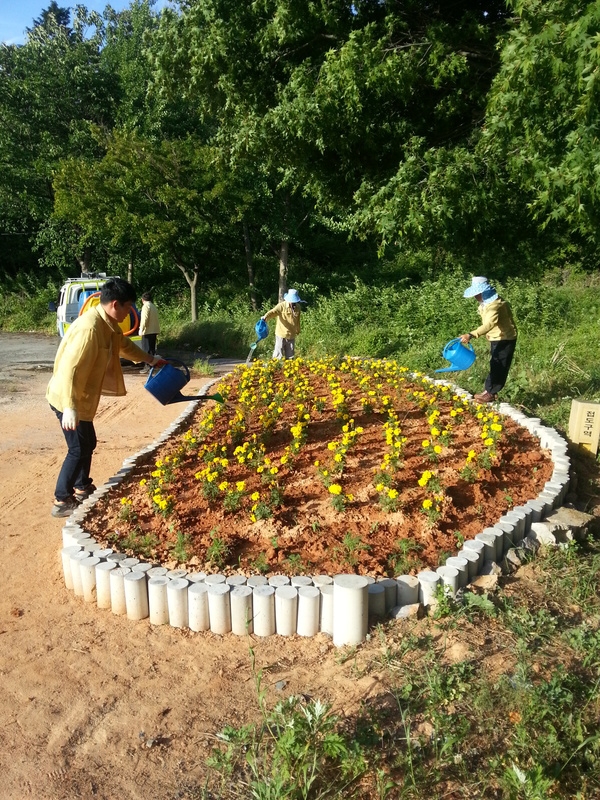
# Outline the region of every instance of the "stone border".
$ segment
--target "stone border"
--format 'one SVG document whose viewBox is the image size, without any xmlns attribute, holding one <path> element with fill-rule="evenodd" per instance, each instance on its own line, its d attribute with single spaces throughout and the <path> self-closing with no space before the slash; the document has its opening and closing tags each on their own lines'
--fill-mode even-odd
<svg viewBox="0 0 600 800">
<path fill-rule="evenodd" d="M 151 624 L 224 634 L 289 635 L 313 636 L 320 632 L 331 635 L 336 646 L 360 644 L 367 637 L 369 618 L 403 618 L 419 615 L 434 605 L 439 586 L 454 597 L 467 586 L 489 588 L 496 583 L 498 574 L 517 568 L 526 550 L 535 552 L 542 544 L 549 545 L 583 537 L 592 516 L 562 506 L 569 487 L 570 460 L 567 441 L 551 428 L 542 425 L 540 418 L 530 418 L 505 402 L 497 410 L 540 439 L 540 447 L 549 450 L 554 464 L 553 474 L 537 497 L 503 515 L 495 525 L 484 529 L 471 540 L 465 541 L 461 550 L 435 571 L 425 569 L 414 576 L 378 579 L 356 575 L 274 576 L 270 577 L 193 573 L 154 566 L 102 547 L 84 530 L 85 517 L 94 504 L 129 476 L 139 459 L 152 453 L 185 426 L 201 401 L 191 401 L 171 425 L 153 442 L 122 462 L 122 468 L 75 510 L 63 527 L 62 567 L 66 587 L 88 602 L 133 620 L 149 618 Z M 471 399 L 473 395 L 445 380 L 433 380 L 433 384 L 450 386 L 458 395 Z M 203 388 L 202 396 L 224 376 L 220 375 Z"/>
</svg>

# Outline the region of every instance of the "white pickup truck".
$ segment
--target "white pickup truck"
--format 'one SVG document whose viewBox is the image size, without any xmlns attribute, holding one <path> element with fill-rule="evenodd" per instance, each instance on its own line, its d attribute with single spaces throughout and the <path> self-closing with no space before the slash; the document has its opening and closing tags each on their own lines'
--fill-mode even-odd
<svg viewBox="0 0 600 800">
<path fill-rule="evenodd" d="M 68 278 L 61 288 L 58 303 L 49 303 L 49 310 L 56 312 L 57 330 L 58 335 L 62 338 L 70 325 L 76 318 L 90 308 L 99 303 L 101 289 L 105 282 L 115 276 L 108 276 L 104 273 L 84 273 L 80 278 Z M 140 339 L 138 334 L 139 322 L 139 312 L 133 305 L 129 317 L 121 325 L 124 334 L 136 341 Z"/>
</svg>

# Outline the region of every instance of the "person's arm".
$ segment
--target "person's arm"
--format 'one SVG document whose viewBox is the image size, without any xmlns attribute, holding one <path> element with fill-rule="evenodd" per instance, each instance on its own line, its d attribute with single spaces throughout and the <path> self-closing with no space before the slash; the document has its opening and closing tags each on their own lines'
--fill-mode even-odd
<svg viewBox="0 0 600 800">
<path fill-rule="evenodd" d="M 498 324 L 498 306 L 494 308 L 484 308 L 482 324 L 468 335 L 473 338 L 478 338 L 486 334 Z"/>
<path fill-rule="evenodd" d="M 275 317 L 279 314 L 281 306 L 281 302 L 274 307 L 268 311 L 265 315 L 263 315 L 262 319 L 267 322 Z"/>
<path fill-rule="evenodd" d="M 63 410 L 62 427 L 67 430 L 75 430 L 77 426 L 79 417 L 78 411 L 81 398 L 85 392 L 91 372 L 96 362 L 98 354 L 98 343 L 95 335 L 90 331 L 85 331 L 69 339 L 65 344 L 65 348 L 61 356 L 57 379 L 57 383 L 61 397 L 61 405 Z"/>
<path fill-rule="evenodd" d="M 139 331 L 139 335 L 144 335 L 146 331 L 148 323 L 148 319 L 149 311 L 147 303 L 143 303 L 143 304 L 140 316 Z"/>
<path fill-rule="evenodd" d="M 157 361 L 163 359 L 156 358 L 139 347 L 128 337 L 122 336 L 120 343 L 120 352 L 123 357 L 135 363 L 143 362 L 152 366 L 157 365 Z"/>
</svg>

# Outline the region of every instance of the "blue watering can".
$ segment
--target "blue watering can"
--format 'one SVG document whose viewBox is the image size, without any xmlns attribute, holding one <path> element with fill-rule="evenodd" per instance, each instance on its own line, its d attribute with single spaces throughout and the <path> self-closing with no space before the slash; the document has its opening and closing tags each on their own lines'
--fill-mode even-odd
<svg viewBox="0 0 600 800">
<path fill-rule="evenodd" d="M 189 368 L 182 362 L 175 359 L 169 359 L 169 363 L 159 367 L 156 373 L 154 366 L 151 370 L 144 386 L 163 406 L 177 402 L 193 400 L 208 400 L 212 399 L 220 403 L 225 403 L 222 395 L 218 393 L 211 395 L 183 396 L 180 391 L 190 380 Z"/>
<path fill-rule="evenodd" d="M 441 354 L 450 362 L 451 366 L 435 370 L 436 373 L 462 371 L 467 369 L 472 366 L 476 359 L 475 353 L 471 344 L 463 345 L 458 337 L 447 343 Z"/>
<path fill-rule="evenodd" d="M 255 350 L 259 342 L 267 337 L 269 332 L 267 322 L 261 318 L 258 321 L 255 326 L 255 332 L 257 336 L 256 342 L 252 343 L 248 356 L 246 360 L 246 364 L 250 364 L 253 358 Z"/>
</svg>

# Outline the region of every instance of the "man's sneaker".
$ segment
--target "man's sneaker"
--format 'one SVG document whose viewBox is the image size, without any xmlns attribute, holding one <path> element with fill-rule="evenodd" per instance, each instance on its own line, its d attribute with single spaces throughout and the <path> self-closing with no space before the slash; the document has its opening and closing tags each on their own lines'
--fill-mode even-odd
<svg viewBox="0 0 600 800">
<path fill-rule="evenodd" d="M 73 496 L 63 501 L 56 500 L 52 508 L 51 516 L 58 518 L 62 518 L 70 516 L 73 511 L 78 508 L 79 503 L 77 501 Z"/>
<path fill-rule="evenodd" d="M 496 401 L 497 395 L 486 391 L 482 392 L 484 393 L 474 395 L 474 400 L 481 403 L 491 403 Z"/>
</svg>

